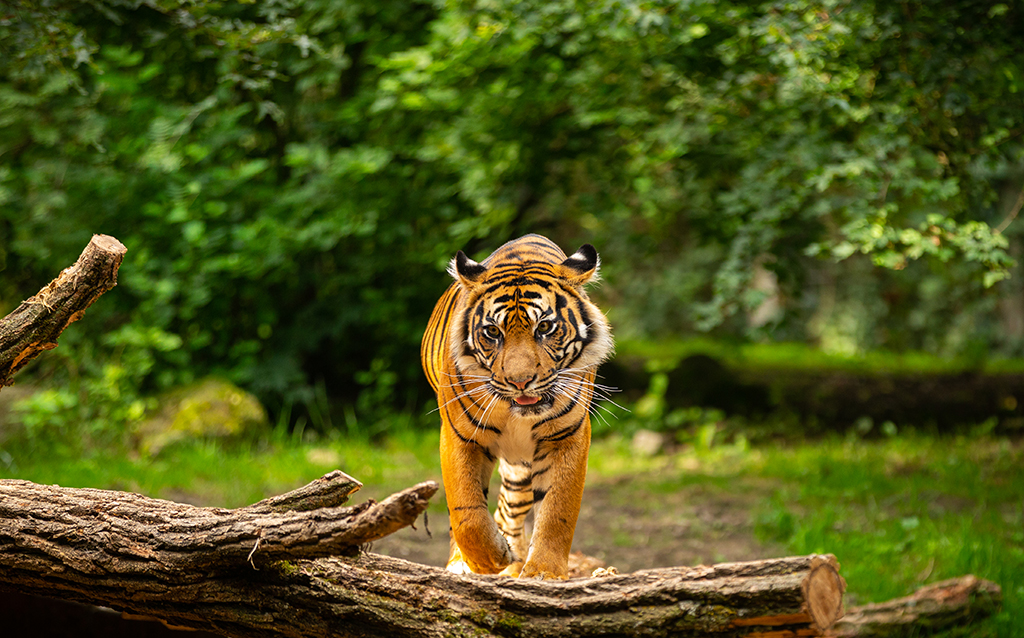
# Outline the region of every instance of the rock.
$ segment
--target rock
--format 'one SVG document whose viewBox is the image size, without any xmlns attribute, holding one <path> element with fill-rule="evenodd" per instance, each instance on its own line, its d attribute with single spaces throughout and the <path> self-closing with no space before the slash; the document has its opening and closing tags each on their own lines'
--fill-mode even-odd
<svg viewBox="0 0 1024 638">
<path fill-rule="evenodd" d="M 268 417 L 264 408 L 256 398 L 228 381 L 217 378 L 206 378 L 194 384 L 170 391 L 159 399 L 160 408 L 156 415 L 143 422 L 135 431 L 136 447 L 142 455 L 156 455 L 165 447 L 183 441 L 201 439 L 213 439 L 226 441 L 249 440 L 268 433 L 270 429 Z"/>
<path fill-rule="evenodd" d="M 663 452 L 666 444 L 667 438 L 665 434 L 656 432 L 649 430 L 643 429 L 636 432 L 633 436 L 631 446 L 635 453 L 648 457 L 655 456 Z"/>
</svg>

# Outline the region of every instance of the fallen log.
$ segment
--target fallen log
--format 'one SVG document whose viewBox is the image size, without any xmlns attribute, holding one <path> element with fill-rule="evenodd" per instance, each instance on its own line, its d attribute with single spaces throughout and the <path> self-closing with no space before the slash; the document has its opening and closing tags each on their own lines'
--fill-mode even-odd
<svg viewBox="0 0 1024 638">
<path fill-rule="evenodd" d="M 0 480 L 0 569 L 19 571 L 23 581 L 54 580 L 54 573 L 66 573 L 71 581 L 90 582 L 93 575 L 116 586 L 120 579 L 144 578 L 169 585 L 206 579 L 209 574 L 234 570 L 248 563 L 253 567 L 285 559 L 306 559 L 355 553 L 360 546 L 375 541 L 414 522 L 438 488 L 435 482 L 425 482 L 394 495 L 380 503 L 370 501 L 354 507 L 337 507 L 362 484 L 337 470 L 292 493 L 238 509 L 202 508 L 124 492 L 44 486 L 21 480 Z"/>
<path fill-rule="evenodd" d="M 83 316 L 86 309 L 104 293 L 113 288 L 117 282 L 117 273 L 127 249 L 114 237 L 95 234 L 76 262 L 64 270 L 50 283 L 0 321 L 0 388 L 13 384 L 13 375 L 42 352 L 56 347 L 58 337 L 69 325 Z"/>
<path fill-rule="evenodd" d="M 853 608 L 833 627 L 836 638 L 894 638 L 919 636 L 926 632 L 968 625 L 974 621 L 996 613 L 1001 607 L 1002 595 L 1000 587 L 993 582 L 968 575 L 924 586 L 908 596 Z"/>
<path fill-rule="evenodd" d="M 338 471 L 294 492 L 235 510 L 195 507 L 123 492 L 43 486 L 20 480 L 0 480 L 0 589 L 100 605 L 186 627 L 209 630 L 228 636 L 434 636 L 469 635 L 592 636 L 633 635 L 798 636 L 822 635 L 841 615 L 844 584 L 834 557 L 815 555 L 701 567 L 681 567 L 566 581 L 534 581 L 449 573 L 441 569 L 358 551 L 362 545 L 415 521 L 438 485 L 426 482 L 383 500 L 350 507 L 338 506 L 360 484 Z"/>
</svg>

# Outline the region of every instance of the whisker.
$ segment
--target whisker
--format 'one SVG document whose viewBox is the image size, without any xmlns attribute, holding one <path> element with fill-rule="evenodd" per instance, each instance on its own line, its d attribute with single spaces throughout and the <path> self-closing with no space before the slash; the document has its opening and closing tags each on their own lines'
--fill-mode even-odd
<svg viewBox="0 0 1024 638">
<path fill-rule="evenodd" d="M 571 388 L 576 389 L 581 385 L 588 386 L 591 390 L 591 404 L 595 406 L 594 398 L 598 399 L 602 402 L 610 403 L 621 410 L 629 413 L 629 410 L 612 399 L 607 393 L 620 391 L 616 388 L 612 388 L 599 384 L 595 384 L 584 379 L 577 378 L 571 375 L 566 375 L 564 382 L 574 384 Z M 604 409 L 613 414 L 612 412 L 603 406 L 596 406 Z"/>
<path fill-rule="evenodd" d="M 482 425 L 486 425 L 488 424 L 486 420 L 489 413 L 500 397 L 498 394 L 492 394 L 491 398 L 481 416 L 477 418 L 477 422 Z M 480 431 L 480 426 L 475 426 L 474 432 L 471 439 L 475 441 L 476 433 Z"/>
<path fill-rule="evenodd" d="M 443 404 L 427 413 L 432 414 L 439 411 L 443 408 L 452 403 L 463 398 L 470 397 L 475 394 L 483 393 L 487 390 L 486 386 L 480 386 L 458 394 Z"/>
</svg>

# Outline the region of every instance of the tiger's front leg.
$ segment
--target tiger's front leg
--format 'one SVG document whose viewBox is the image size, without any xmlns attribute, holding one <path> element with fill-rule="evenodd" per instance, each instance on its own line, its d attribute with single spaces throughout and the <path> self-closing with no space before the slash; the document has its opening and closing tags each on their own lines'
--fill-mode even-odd
<svg viewBox="0 0 1024 638">
<path fill-rule="evenodd" d="M 573 437 L 560 442 L 547 452 L 552 464 L 542 476 L 544 480 L 533 484 L 545 494 L 534 506 L 535 516 L 534 530 L 528 554 L 518 576 L 524 578 L 563 579 L 568 578 L 568 558 L 581 505 L 586 475 L 590 440 L 590 422 L 587 414 L 582 425 Z"/>
<path fill-rule="evenodd" d="M 489 458 L 485 448 L 475 443 L 461 440 L 442 418 L 441 450 L 442 474 L 450 520 L 452 539 L 451 553 L 447 567 L 450 572 L 497 573 L 515 560 L 510 547 L 498 528 L 487 507 L 486 489 L 495 463 L 494 457 Z"/>
</svg>

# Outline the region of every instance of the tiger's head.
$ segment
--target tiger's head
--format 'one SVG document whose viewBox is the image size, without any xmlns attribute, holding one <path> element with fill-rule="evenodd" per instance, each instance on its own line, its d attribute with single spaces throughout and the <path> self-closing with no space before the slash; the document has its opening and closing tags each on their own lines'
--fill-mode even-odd
<svg viewBox="0 0 1024 638">
<path fill-rule="evenodd" d="M 523 414 L 539 414 L 551 409 L 559 396 L 568 396 L 573 388 L 579 388 L 587 372 L 594 369 L 612 353 L 613 345 L 610 327 L 603 314 L 588 298 L 582 287 L 598 275 L 599 258 L 594 246 L 586 244 L 559 264 L 522 257 L 493 263 L 472 261 L 461 250 L 452 261 L 449 271 L 462 287 L 463 301 L 453 321 L 452 352 L 458 370 L 467 379 L 483 382 L 493 394 L 506 401 L 511 411 Z"/>
</svg>

